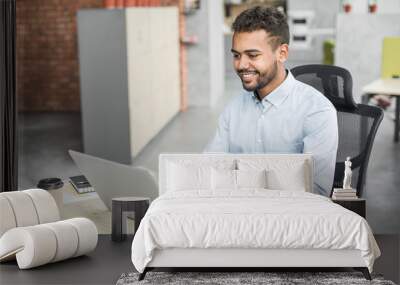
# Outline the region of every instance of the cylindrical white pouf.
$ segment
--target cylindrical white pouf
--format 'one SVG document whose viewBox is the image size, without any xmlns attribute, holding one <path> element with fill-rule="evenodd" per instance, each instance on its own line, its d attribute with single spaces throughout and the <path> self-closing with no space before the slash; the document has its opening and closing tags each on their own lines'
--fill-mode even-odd
<svg viewBox="0 0 400 285">
<path fill-rule="evenodd" d="M 56 254 L 57 250 L 57 242 L 55 234 L 50 228 L 44 227 L 40 225 L 33 226 L 14 228 L 6 232 L 0 239 L 0 258 L 16 254 L 17 263 L 20 269 L 26 269 L 42 265 L 51 262 Z"/>
<path fill-rule="evenodd" d="M 39 224 L 54 222 L 60 220 L 60 214 L 55 200 L 49 192 L 45 190 L 41 189 L 30 189 L 22 191 L 23 192 L 30 196 L 30 197 L 34 203 L 39 220 Z"/>
<path fill-rule="evenodd" d="M 57 221 L 59 222 L 45 224 L 42 226 L 50 228 L 56 236 L 57 242 L 57 250 L 56 254 L 51 262 L 55 262 L 73 257 L 76 252 L 78 248 L 79 240 L 78 234 L 75 229 L 72 225 L 63 221 Z"/>
<path fill-rule="evenodd" d="M 20 227 L 36 225 L 40 222 L 39 221 L 35 206 L 33 201 L 28 194 L 24 193 L 24 191 L 12 191 L 8 192 L 2 192 L 2 196 L 6 198 L 10 204 L 13 210 L 15 216 L 16 226 Z"/>
<path fill-rule="evenodd" d="M 0 193 L 0 238 L 6 232 L 10 229 L 14 228 L 18 225 L 16 225 L 16 221 L 14 213 L 10 203 L 6 197 L 2 196 L 2 193 Z"/>
<path fill-rule="evenodd" d="M 98 232 L 96 227 L 94 223 L 90 220 L 86 218 L 74 218 L 63 221 L 70 224 L 76 229 L 78 234 L 79 242 L 78 248 L 74 256 L 74 257 L 85 254 L 95 249 L 97 245 L 98 237 Z"/>
</svg>

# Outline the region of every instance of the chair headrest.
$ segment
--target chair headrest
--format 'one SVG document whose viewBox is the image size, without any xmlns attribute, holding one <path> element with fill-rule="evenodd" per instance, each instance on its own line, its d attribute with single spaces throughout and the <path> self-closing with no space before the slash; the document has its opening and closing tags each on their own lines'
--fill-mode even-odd
<svg viewBox="0 0 400 285">
<path fill-rule="evenodd" d="M 294 67 L 291 71 L 293 75 L 297 80 L 310 85 L 318 90 L 326 96 L 332 103 L 335 107 L 339 107 L 347 109 L 357 109 L 357 105 L 353 98 L 352 91 L 352 77 L 349 71 L 341 67 L 329 65 L 310 64 L 312 65 L 305 65 Z"/>
</svg>

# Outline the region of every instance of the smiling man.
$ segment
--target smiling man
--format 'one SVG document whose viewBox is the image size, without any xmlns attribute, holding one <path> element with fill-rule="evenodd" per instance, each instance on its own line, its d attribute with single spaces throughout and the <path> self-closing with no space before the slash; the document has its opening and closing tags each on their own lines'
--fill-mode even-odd
<svg viewBox="0 0 400 285">
<path fill-rule="evenodd" d="M 329 196 L 332 187 L 338 142 L 338 134 L 336 110 L 325 96 L 310 86 L 296 80 L 284 65 L 289 53 L 289 28 L 284 15 L 274 8 L 255 7 L 242 12 L 235 20 L 232 26 L 233 32 L 232 45 L 233 65 L 242 82 L 245 92 L 231 101 L 220 116 L 217 131 L 214 138 L 206 147 L 205 152 L 256 153 L 312 153 L 314 160 L 314 193 Z"/>
</svg>

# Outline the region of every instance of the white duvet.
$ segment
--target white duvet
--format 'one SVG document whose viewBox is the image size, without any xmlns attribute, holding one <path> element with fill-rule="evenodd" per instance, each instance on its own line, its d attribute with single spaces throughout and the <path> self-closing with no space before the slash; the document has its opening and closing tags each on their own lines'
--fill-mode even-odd
<svg viewBox="0 0 400 285">
<path fill-rule="evenodd" d="M 367 267 L 371 273 L 374 261 L 380 255 L 380 251 L 373 236 L 371 229 L 364 218 L 334 203 L 328 198 L 318 195 L 305 192 L 293 191 L 283 191 L 259 189 L 242 189 L 238 191 L 183 191 L 167 193 L 154 200 L 142 221 L 134 238 L 132 246 L 132 261 L 136 269 L 141 273 L 151 260 L 155 249 L 176 248 L 274 248 L 331 249 L 359 249 Z"/>
</svg>

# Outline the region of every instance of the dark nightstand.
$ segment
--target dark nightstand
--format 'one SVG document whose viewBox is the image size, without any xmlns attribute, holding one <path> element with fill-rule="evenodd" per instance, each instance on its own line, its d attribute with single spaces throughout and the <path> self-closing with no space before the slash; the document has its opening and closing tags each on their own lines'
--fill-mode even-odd
<svg viewBox="0 0 400 285">
<path fill-rule="evenodd" d="M 122 241 L 127 238 L 126 231 L 126 221 L 128 214 L 134 213 L 135 229 L 135 233 L 138 228 L 140 223 L 146 212 L 149 206 L 150 202 L 150 198 L 136 197 L 122 197 L 118 198 L 112 198 L 112 241 Z"/>
<path fill-rule="evenodd" d="M 356 213 L 364 218 L 366 217 L 366 200 L 361 198 L 356 199 L 350 200 L 332 199 L 333 202 L 338 204 L 347 209 L 352 211 Z"/>
</svg>

